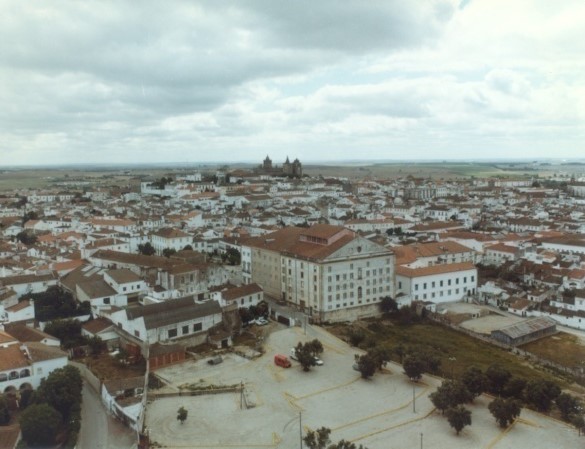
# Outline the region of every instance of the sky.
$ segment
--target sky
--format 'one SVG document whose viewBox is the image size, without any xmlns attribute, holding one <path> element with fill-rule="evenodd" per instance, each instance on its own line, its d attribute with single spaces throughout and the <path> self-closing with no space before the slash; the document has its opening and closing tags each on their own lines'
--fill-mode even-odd
<svg viewBox="0 0 585 449">
<path fill-rule="evenodd" d="M 288 156 L 304 162 L 354 160 L 431 160 L 509 158 L 585 158 L 585 2 L 581 0 L 317 0 L 248 0 L 130 1 L 0 0 L 0 166 L 96 163 L 176 163 L 260 161 L 268 154 L 278 164 Z"/>
</svg>

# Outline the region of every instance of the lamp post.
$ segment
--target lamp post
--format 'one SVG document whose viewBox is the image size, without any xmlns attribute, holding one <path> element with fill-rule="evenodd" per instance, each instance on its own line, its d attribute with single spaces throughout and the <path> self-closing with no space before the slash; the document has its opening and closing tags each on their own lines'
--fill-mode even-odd
<svg viewBox="0 0 585 449">
<path fill-rule="evenodd" d="M 421 431 L 420 436 L 420 449 L 423 449 L 423 434 Z"/>
</svg>

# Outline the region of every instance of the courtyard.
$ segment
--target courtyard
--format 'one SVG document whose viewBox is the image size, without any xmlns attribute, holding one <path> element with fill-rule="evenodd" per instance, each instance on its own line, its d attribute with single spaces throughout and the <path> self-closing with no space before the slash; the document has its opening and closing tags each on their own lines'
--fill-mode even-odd
<svg viewBox="0 0 585 449">
<path fill-rule="evenodd" d="M 163 447 L 176 448 L 298 448 L 300 432 L 325 426 L 332 430 L 331 439 L 337 441 L 343 438 L 372 449 L 420 447 L 422 438 L 423 447 L 441 448 L 539 448 L 558 447 L 569 448 L 583 446 L 576 430 L 565 424 L 526 410 L 510 429 L 499 429 L 487 408 L 490 398 L 483 396 L 467 407 L 472 411 L 472 426 L 465 428 L 458 437 L 443 416 L 434 410 L 428 396 L 442 381 L 438 378 L 425 375 L 420 383 L 410 382 L 402 372 L 401 366 L 393 363 L 369 380 L 361 379 L 358 372 L 352 369 L 355 354 L 361 352 L 316 326 L 309 326 L 306 331 L 300 328 L 283 328 L 279 326 L 265 341 L 266 354 L 252 361 L 233 354 L 226 355 L 222 364 L 211 366 L 204 360 L 169 367 L 156 372 L 171 385 L 164 390 L 169 391 L 181 385 L 234 385 L 244 383 L 248 403 L 254 406 L 247 408 L 240 392 L 211 395 L 151 399 L 147 408 L 146 423 L 152 441 Z M 311 340 L 318 337 L 325 349 L 322 357 L 324 365 L 305 373 L 295 361 L 290 369 L 279 368 L 273 364 L 274 353 L 287 354 L 297 342 Z M 177 409 L 182 406 L 188 410 L 188 417 L 183 425 L 176 419 Z"/>
</svg>

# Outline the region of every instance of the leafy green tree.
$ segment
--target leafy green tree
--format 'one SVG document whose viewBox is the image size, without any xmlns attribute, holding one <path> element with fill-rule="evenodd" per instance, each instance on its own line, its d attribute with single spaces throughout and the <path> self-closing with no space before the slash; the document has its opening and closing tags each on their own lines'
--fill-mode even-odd
<svg viewBox="0 0 585 449">
<path fill-rule="evenodd" d="M 90 306 L 88 302 L 80 304 L 74 299 L 71 293 L 57 286 L 50 286 L 45 292 L 35 293 L 27 296 L 34 301 L 35 315 L 36 319 L 43 322 L 83 315 L 87 314 Z"/>
<path fill-rule="evenodd" d="M 350 345 L 356 347 L 360 345 L 365 339 L 366 336 L 362 329 L 352 329 L 354 328 L 350 329 L 348 333 L 348 337 Z"/>
<path fill-rule="evenodd" d="M 461 404 L 469 402 L 473 399 L 473 395 L 469 392 L 463 382 L 456 380 L 446 380 L 437 388 L 438 389 L 429 396 L 435 407 L 444 413 L 447 409 L 456 407 Z"/>
<path fill-rule="evenodd" d="M 304 344 L 300 341 L 295 348 L 295 351 L 297 359 L 301 365 L 304 371 L 309 371 L 311 367 L 315 366 L 316 364 L 315 358 L 312 353 L 312 349 L 310 343 Z"/>
<path fill-rule="evenodd" d="M 466 426 L 471 425 L 472 422 L 471 417 L 471 411 L 470 411 L 461 405 L 449 408 L 445 413 L 448 421 L 451 426 L 456 430 L 456 434 L 459 435 L 460 431 Z"/>
<path fill-rule="evenodd" d="M 87 344 L 90 348 L 91 354 L 94 355 L 98 355 L 102 353 L 107 347 L 106 343 L 98 336 L 97 335 L 86 339 L 87 343 Z"/>
<path fill-rule="evenodd" d="M 330 428 L 322 427 L 314 431 L 309 430 L 303 439 L 306 446 L 310 449 L 326 449 L 328 445 L 331 441 L 329 437 L 331 432 Z"/>
<path fill-rule="evenodd" d="M 573 425 L 578 429 L 579 435 L 580 436 L 583 432 L 585 428 L 585 420 L 582 414 L 572 415 L 571 421 L 572 425 Z"/>
<path fill-rule="evenodd" d="M 381 313 L 385 314 L 389 314 L 394 313 L 398 311 L 398 305 L 396 301 L 390 296 L 384 296 L 379 303 L 379 306 Z"/>
<path fill-rule="evenodd" d="M 150 256 L 155 254 L 156 252 L 155 248 L 152 246 L 150 242 L 146 242 L 146 243 L 138 245 L 138 252 L 143 255 Z"/>
<path fill-rule="evenodd" d="M 558 385 L 551 381 L 539 379 L 528 380 L 525 390 L 524 395 L 526 403 L 533 405 L 539 412 L 549 412 L 554 400 L 560 395 L 561 391 Z"/>
<path fill-rule="evenodd" d="M 488 379 L 488 391 L 496 395 L 502 395 L 505 386 L 508 381 L 511 377 L 511 373 L 509 371 L 497 364 L 494 364 L 489 366 L 485 373 Z"/>
<path fill-rule="evenodd" d="M 167 258 L 169 258 L 173 255 L 176 254 L 176 250 L 173 248 L 166 248 L 164 249 L 163 250 L 162 255 Z"/>
<path fill-rule="evenodd" d="M 179 420 L 182 425 L 186 419 L 188 415 L 188 411 L 182 406 L 178 409 L 177 414 L 177 420 Z"/>
<path fill-rule="evenodd" d="M 240 251 L 235 248 L 230 247 L 226 250 L 225 257 L 226 255 L 225 261 L 230 265 L 240 265 L 241 261 L 241 255 Z"/>
<path fill-rule="evenodd" d="M 47 378 L 42 380 L 40 386 L 37 391 L 38 402 L 46 402 L 63 416 L 67 420 L 70 416 L 73 407 L 81 403 L 82 388 L 83 382 L 79 370 L 71 365 L 69 365 L 53 371 Z"/>
<path fill-rule="evenodd" d="M 567 393 L 561 393 L 555 400 L 557 407 L 561 413 L 562 419 L 569 422 L 572 416 L 578 414 L 581 409 L 581 404 L 579 400 L 575 397 Z"/>
<path fill-rule="evenodd" d="M 318 357 L 323 353 L 324 349 L 324 348 L 321 342 L 317 339 L 313 339 L 312 341 L 306 343 L 308 346 L 311 353 L 314 357 Z"/>
<path fill-rule="evenodd" d="M 415 355 L 409 355 L 404 359 L 403 366 L 404 371 L 407 376 L 412 380 L 416 381 L 420 380 L 425 369 L 425 363 L 419 356 Z"/>
<path fill-rule="evenodd" d="M 190 244 L 186 245 L 183 249 L 183 250 L 188 251 L 193 251 L 193 249 L 192 245 L 188 245 Z"/>
<path fill-rule="evenodd" d="M 488 379 L 487 377 L 480 368 L 473 366 L 467 369 L 463 374 L 461 380 L 473 398 L 477 397 L 487 390 L 488 383 Z"/>
<path fill-rule="evenodd" d="M 26 409 L 29 405 L 33 403 L 34 397 L 34 391 L 31 389 L 24 389 L 20 391 L 19 409 L 22 410 Z"/>
<path fill-rule="evenodd" d="M 356 444 L 348 441 L 342 440 L 338 441 L 340 442 L 331 445 L 326 449 L 368 449 L 362 445 L 356 446 Z"/>
<path fill-rule="evenodd" d="M 30 246 L 34 245 L 37 241 L 37 236 L 32 232 L 28 230 L 27 230 L 19 232 L 16 236 L 16 239 L 25 245 Z"/>
<path fill-rule="evenodd" d="M 368 353 L 376 362 L 377 369 L 381 369 L 386 366 L 387 362 L 391 361 L 391 351 L 384 347 L 378 346 L 374 346 Z"/>
<path fill-rule="evenodd" d="M 515 398 L 522 401 L 524 396 L 524 392 L 527 382 L 525 379 L 516 377 L 511 377 L 505 384 L 502 392 L 502 396 L 510 398 L 510 397 Z"/>
<path fill-rule="evenodd" d="M 399 344 L 393 348 L 393 352 L 397 355 L 399 359 L 399 363 L 401 364 L 403 363 L 403 359 L 406 354 L 406 349 L 403 344 Z"/>
<path fill-rule="evenodd" d="M 63 319 L 49 322 L 45 328 L 45 332 L 61 340 L 61 344 L 63 348 L 67 349 L 84 344 L 85 344 L 86 340 L 81 334 L 81 324 L 78 320 L 72 319 Z"/>
<path fill-rule="evenodd" d="M 0 396 L 0 425 L 7 425 L 10 421 L 11 417 L 10 414 L 9 405 L 7 400 L 5 396 L 1 395 Z"/>
<path fill-rule="evenodd" d="M 520 415 L 521 409 L 520 403 L 518 400 L 511 398 L 506 399 L 500 398 L 495 398 L 488 406 L 489 411 L 496 420 L 501 428 L 505 428 L 510 424 Z"/>
<path fill-rule="evenodd" d="M 22 437 L 29 447 L 33 448 L 42 447 L 52 447 L 55 443 L 55 438 L 62 423 L 62 415 L 56 410 L 48 404 L 32 404 L 20 415 L 20 424 Z"/>
<path fill-rule="evenodd" d="M 363 355 L 362 355 L 357 358 L 357 366 L 362 378 L 367 379 L 373 376 L 378 368 L 378 364 L 377 360 L 368 353 Z"/>
</svg>

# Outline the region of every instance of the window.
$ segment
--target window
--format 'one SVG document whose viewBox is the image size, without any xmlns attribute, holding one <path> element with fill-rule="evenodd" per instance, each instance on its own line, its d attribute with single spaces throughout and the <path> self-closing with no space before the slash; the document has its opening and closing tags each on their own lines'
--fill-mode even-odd
<svg viewBox="0 0 585 449">
<path fill-rule="evenodd" d="M 177 337 L 177 329 L 169 329 L 168 332 L 168 338 L 172 338 Z"/>
<path fill-rule="evenodd" d="M 340 279 L 340 275 L 336 275 L 336 281 L 339 281 Z"/>
<path fill-rule="evenodd" d="M 202 330 L 202 323 L 194 323 L 193 326 L 193 332 L 197 332 Z"/>
<path fill-rule="evenodd" d="M 431 286 L 433 288 L 435 288 L 435 281 L 432 281 Z"/>
<path fill-rule="evenodd" d="M 110 299 L 111 298 L 107 297 L 103 299 L 103 304 L 107 305 L 110 304 Z"/>
<path fill-rule="evenodd" d="M 474 282 L 475 280 L 475 276 L 471 276 L 471 282 Z"/>
<path fill-rule="evenodd" d="M 448 286 L 451 286 L 451 279 L 449 279 L 448 282 Z"/>
<path fill-rule="evenodd" d="M 402 283 L 400 280 L 398 283 L 398 288 L 401 289 L 402 289 Z"/>
<path fill-rule="evenodd" d="M 456 285 L 460 284 L 459 283 L 459 278 L 456 278 Z"/>
<path fill-rule="evenodd" d="M 425 283 L 427 282 L 423 283 L 423 289 L 425 289 L 426 291 L 427 287 L 427 283 Z"/>
<path fill-rule="evenodd" d="M 139 337 L 140 337 L 140 332 L 138 330 L 134 330 L 134 336 Z"/>
<path fill-rule="evenodd" d="M 419 284 L 415 284 L 415 291 L 418 291 L 419 288 Z"/>
</svg>

